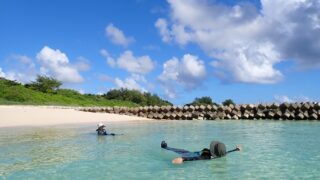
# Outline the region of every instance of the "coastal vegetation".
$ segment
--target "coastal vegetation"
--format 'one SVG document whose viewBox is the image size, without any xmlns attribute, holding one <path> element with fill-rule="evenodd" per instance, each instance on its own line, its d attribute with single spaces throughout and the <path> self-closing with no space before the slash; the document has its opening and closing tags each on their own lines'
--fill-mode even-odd
<svg viewBox="0 0 320 180">
<path fill-rule="evenodd" d="M 141 92 L 137 90 L 131 90 L 122 88 L 120 89 L 113 89 L 103 94 L 98 95 L 96 94 L 82 94 L 76 90 L 60 88 L 64 84 L 55 78 L 38 75 L 35 81 L 25 84 L 3 78 L 0 78 L 0 104 L 12 104 L 35 105 L 52 105 L 75 106 L 119 106 L 126 107 L 149 106 L 173 106 L 171 102 L 161 99 L 158 95 L 147 92 Z M 219 104 L 213 101 L 211 97 L 207 96 L 196 98 L 190 103 L 185 105 L 192 105 L 196 106 L 205 105 L 214 105 L 218 106 Z M 230 98 L 221 103 L 226 106 L 235 104 Z"/>
<path fill-rule="evenodd" d="M 186 105 L 195 105 L 193 106 L 200 105 L 218 105 L 217 103 L 213 102 L 212 98 L 208 96 L 204 96 L 199 98 L 198 97 L 193 100 L 194 101 L 189 104 Z"/>
<path fill-rule="evenodd" d="M 77 91 L 70 89 L 65 89 L 61 88 L 62 82 L 50 77 L 42 76 L 38 76 L 36 81 L 32 82 L 28 84 L 23 84 L 3 78 L 0 78 L 0 104 L 13 104 L 36 105 L 52 105 L 75 106 L 118 106 L 133 107 L 145 105 L 172 105 L 170 102 L 163 100 L 156 95 L 153 95 L 149 93 L 142 93 L 138 91 L 132 90 L 123 89 L 117 90 L 112 90 L 103 95 L 89 94 L 82 94 Z"/>
<path fill-rule="evenodd" d="M 198 98 L 198 97 L 194 99 L 192 103 L 188 104 L 185 105 L 188 105 L 198 106 L 203 105 L 214 105 L 219 106 L 219 104 L 213 101 L 211 97 L 207 96 L 205 96 Z M 223 104 L 221 105 L 227 106 L 232 105 L 236 105 L 232 99 L 227 99 L 221 103 Z"/>
<path fill-rule="evenodd" d="M 131 90 L 120 88 L 122 89 L 117 89 L 111 90 L 102 96 L 109 100 L 116 100 L 129 101 L 140 105 L 141 106 L 155 106 L 155 105 L 159 106 L 172 105 L 169 101 L 163 100 L 157 95 L 156 94 L 152 94 L 148 92 L 141 93 L 140 91 L 135 90 Z"/>
<path fill-rule="evenodd" d="M 232 99 L 227 99 L 221 103 L 223 104 L 221 105 L 227 106 L 231 105 L 235 105 L 235 104 Z"/>
<path fill-rule="evenodd" d="M 62 84 L 62 82 L 50 77 L 42 76 L 38 75 L 36 81 L 29 83 L 31 84 L 26 84 L 25 87 L 35 90 L 45 93 L 53 93 L 57 91 Z"/>
</svg>

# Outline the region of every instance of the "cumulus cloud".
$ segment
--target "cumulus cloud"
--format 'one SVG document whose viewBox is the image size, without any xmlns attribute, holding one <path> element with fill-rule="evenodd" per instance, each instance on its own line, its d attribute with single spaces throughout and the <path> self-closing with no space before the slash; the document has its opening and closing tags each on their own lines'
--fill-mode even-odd
<svg viewBox="0 0 320 180">
<path fill-rule="evenodd" d="M 18 72 L 14 70 L 10 71 L 7 71 L 5 75 L 5 78 L 10 80 L 17 81 L 23 83 L 27 83 L 33 80 L 34 78 L 34 76 L 32 77 L 27 76 L 26 74 L 22 72 Z"/>
<path fill-rule="evenodd" d="M 159 30 L 160 36 L 161 34 L 162 39 L 164 42 L 168 42 L 172 40 L 172 36 L 171 33 L 168 28 L 168 25 L 166 20 L 162 18 L 160 18 L 156 21 L 155 25 Z"/>
<path fill-rule="evenodd" d="M 132 37 L 126 37 L 122 31 L 118 28 L 112 24 L 110 24 L 106 27 L 105 31 L 108 38 L 110 38 L 111 42 L 118 45 L 127 46 L 131 43 L 134 42 L 134 38 Z"/>
<path fill-rule="evenodd" d="M 116 60 L 115 62 L 114 58 L 112 58 L 108 51 L 104 49 L 102 49 L 101 48 L 100 53 L 106 60 L 107 64 L 108 64 L 112 67 L 115 67 L 116 65 Z"/>
<path fill-rule="evenodd" d="M 69 63 L 69 60 L 65 53 L 62 52 L 58 49 L 55 50 L 47 46 L 45 46 L 37 55 L 37 59 L 38 59 L 41 65 L 41 73 L 52 76 L 63 82 L 76 83 L 84 82 L 82 81 L 84 80 L 82 77 L 79 73 L 78 70 Z"/>
<path fill-rule="evenodd" d="M 165 94 L 170 98 L 175 98 L 176 96 L 175 86 L 178 84 L 188 89 L 196 88 L 197 86 L 201 84 L 206 77 L 206 69 L 203 61 L 199 59 L 195 56 L 189 54 L 185 54 L 180 61 L 178 58 L 174 57 L 165 62 L 163 66 L 163 70 L 162 74 L 160 74 L 158 78 L 163 87 L 165 91 Z"/>
<path fill-rule="evenodd" d="M 146 55 L 142 56 L 134 56 L 133 52 L 128 50 L 128 51 L 123 52 L 117 59 L 115 59 L 109 54 L 107 50 L 103 49 L 99 52 L 107 61 L 107 62 L 111 67 L 115 67 L 116 66 L 127 71 L 131 73 L 138 74 L 147 74 L 154 69 L 155 65 L 155 63 L 150 57 Z"/>
<path fill-rule="evenodd" d="M 122 80 L 119 78 L 115 78 L 114 82 L 118 88 L 123 88 L 133 90 L 137 90 L 142 92 L 146 92 L 146 89 L 143 88 L 134 77 L 128 77 L 123 80 Z"/>
<path fill-rule="evenodd" d="M 7 60 L 9 62 L 9 66 L 5 72 L 0 73 L 2 76 L 3 77 L 10 80 L 14 80 L 23 83 L 27 83 L 35 79 L 36 75 L 36 66 L 32 59 L 27 56 L 14 54 L 15 55 L 11 55 Z"/>
<path fill-rule="evenodd" d="M 130 76 L 124 79 L 116 78 L 113 81 L 117 88 L 122 88 L 138 90 L 144 92 L 147 90 L 140 84 L 142 84 L 146 85 L 148 83 L 144 76 L 153 70 L 155 66 L 155 62 L 148 56 L 147 55 L 141 56 L 134 56 L 133 52 L 128 50 L 123 52 L 124 53 L 120 54 L 118 58 L 113 58 L 107 50 L 103 49 L 101 51 L 100 49 L 100 54 L 105 58 L 108 64 L 112 67 L 117 67 L 125 70 L 131 74 Z M 111 77 L 107 76 L 100 76 L 99 79 L 105 81 L 110 81 Z"/>
<path fill-rule="evenodd" d="M 155 64 L 151 59 L 149 56 L 143 55 L 145 56 L 135 57 L 131 51 L 125 51 L 124 53 L 120 55 L 120 56 L 117 60 L 117 64 L 119 67 L 120 68 L 127 70 L 128 72 L 140 74 L 146 74 L 153 70 Z"/>
<path fill-rule="evenodd" d="M 147 81 L 144 76 L 143 76 L 139 74 L 133 74 L 135 73 L 131 74 L 131 76 L 134 80 L 139 81 L 145 83 L 147 83 Z"/>
<path fill-rule="evenodd" d="M 170 17 L 167 19 L 161 18 L 156 21 L 155 25 L 158 29 L 163 41 L 168 42 L 173 41 L 183 46 L 189 43 L 194 43 L 200 46 L 206 54 L 215 60 L 211 64 L 222 73 L 222 77 L 228 80 L 249 83 L 275 83 L 280 81 L 283 76 L 281 72 L 275 68 L 275 65 L 285 60 L 294 60 L 298 63 L 299 67 L 307 68 L 320 66 L 320 12 L 320 1 L 316 0 L 261 0 L 261 10 L 249 3 L 240 3 L 230 6 L 206 0 L 168 0 L 170 7 Z"/>
</svg>

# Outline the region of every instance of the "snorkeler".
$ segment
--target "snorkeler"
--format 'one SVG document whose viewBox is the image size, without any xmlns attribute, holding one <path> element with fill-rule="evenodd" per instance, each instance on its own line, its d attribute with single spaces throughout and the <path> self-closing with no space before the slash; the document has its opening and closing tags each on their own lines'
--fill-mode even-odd
<svg viewBox="0 0 320 180">
<path fill-rule="evenodd" d="M 116 134 L 112 133 L 107 133 L 107 132 L 105 128 L 106 126 L 102 123 L 100 123 L 96 126 L 98 126 L 98 129 L 96 130 L 98 135 L 110 135 L 114 136 Z"/>
<path fill-rule="evenodd" d="M 241 147 L 240 146 L 236 146 L 236 148 L 232 150 L 228 151 L 226 151 L 226 147 L 225 144 L 218 141 L 212 141 L 210 144 L 210 149 L 204 148 L 203 150 L 195 152 L 191 152 L 183 149 L 180 149 L 168 147 L 166 142 L 162 140 L 161 144 L 161 148 L 175 152 L 183 156 L 181 157 L 176 158 L 171 162 L 175 164 L 180 164 L 184 162 L 185 161 L 204 160 L 207 160 L 219 158 L 224 156 L 229 153 L 236 151 L 240 151 L 241 149 Z"/>
</svg>

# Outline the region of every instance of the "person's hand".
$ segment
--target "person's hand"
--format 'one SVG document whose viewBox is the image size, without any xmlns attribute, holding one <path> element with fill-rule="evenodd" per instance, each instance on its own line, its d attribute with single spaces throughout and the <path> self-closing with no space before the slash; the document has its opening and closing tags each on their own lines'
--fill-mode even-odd
<svg viewBox="0 0 320 180">
<path fill-rule="evenodd" d="M 179 157 L 172 160 L 173 165 L 174 164 L 182 164 L 183 162 L 183 158 Z"/>
<path fill-rule="evenodd" d="M 239 145 L 237 145 L 236 148 L 236 150 L 241 151 L 242 147 Z"/>
</svg>

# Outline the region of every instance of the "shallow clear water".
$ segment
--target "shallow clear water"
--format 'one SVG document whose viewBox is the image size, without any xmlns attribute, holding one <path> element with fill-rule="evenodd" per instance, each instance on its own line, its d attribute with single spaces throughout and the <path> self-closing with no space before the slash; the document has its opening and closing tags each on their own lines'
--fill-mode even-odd
<svg viewBox="0 0 320 180">
<path fill-rule="evenodd" d="M 110 179 L 206 179 L 210 178 L 241 179 L 320 179 L 320 122 L 290 122 L 268 121 L 155 121 L 157 122 L 107 124 L 107 128 L 116 133 L 124 133 L 124 135 L 112 137 L 97 137 L 95 133 L 95 125 L 72 127 L 24 128 L 0 128 L 0 179 Z M 196 151 L 208 146 L 212 139 L 223 141 L 229 150 L 238 144 L 242 144 L 243 152 L 234 152 L 223 158 L 212 160 L 187 162 L 181 165 L 173 165 L 170 160 L 179 156 L 174 153 L 161 149 L 160 144 L 161 140 L 166 140 L 169 146 L 187 149 L 192 151 Z"/>
</svg>

